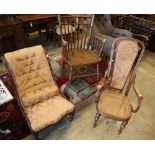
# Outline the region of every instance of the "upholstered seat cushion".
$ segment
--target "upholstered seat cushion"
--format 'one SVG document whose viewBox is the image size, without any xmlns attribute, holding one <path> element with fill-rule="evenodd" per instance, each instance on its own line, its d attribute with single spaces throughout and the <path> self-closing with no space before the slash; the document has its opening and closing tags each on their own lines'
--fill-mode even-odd
<svg viewBox="0 0 155 155">
<path fill-rule="evenodd" d="M 57 96 L 50 97 L 50 98 L 32 106 L 27 107 L 26 109 L 27 115 L 30 121 L 31 126 L 34 131 L 38 131 L 51 124 L 54 124 L 58 122 L 62 117 L 71 112 L 73 112 L 74 108 L 74 105 L 70 102 L 65 99 L 59 95 Z"/>
<path fill-rule="evenodd" d="M 120 120 L 126 120 L 130 118 L 132 113 L 131 110 L 131 108 L 128 98 L 124 95 L 120 93 L 112 91 L 113 90 L 106 90 L 105 92 L 104 90 L 100 97 L 99 104 L 98 102 L 98 107 L 99 111 L 117 118 Z"/>
<path fill-rule="evenodd" d="M 70 49 L 68 58 L 70 63 L 74 65 L 79 65 L 79 64 L 83 65 L 86 64 L 95 63 L 101 61 L 101 57 L 93 52 L 94 51 L 91 51 L 83 49 L 73 49 L 75 50 L 71 50 Z"/>
<path fill-rule="evenodd" d="M 58 87 L 53 85 L 54 86 L 50 86 L 49 84 L 49 86 L 41 88 L 37 90 L 33 91 L 30 92 L 25 94 L 22 98 L 22 100 L 25 106 L 33 105 L 37 103 L 47 99 L 53 96 L 58 94 L 59 92 L 59 91 Z"/>
</svg>

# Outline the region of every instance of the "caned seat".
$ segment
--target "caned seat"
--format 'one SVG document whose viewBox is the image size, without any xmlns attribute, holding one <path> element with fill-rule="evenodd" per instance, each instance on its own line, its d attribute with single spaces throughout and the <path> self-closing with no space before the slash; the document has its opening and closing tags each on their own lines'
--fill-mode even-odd
<svg viewBox="0 0 155 155">
<path fill-rule="evenodd" d="M 99 103 L 98 104 L 98 108 L 101 113 L 105 113 L 111 115 L 113 117 L 117 118 L 121 120 L 127 120 L 131 117 L 132 111 L 130 103 L 128 97 L 124 95 L 114 91 L 108 90 L 104 91 L 103 91 L 100 97 Z"/>
<path fill-rule="evenodd" d="M 66 115 L 71 116 L 70 114 L 74 111 L 74 105 L 70 102 L 65 99 L 60 95 L 59 90 L 53 78 L 51 69 L 44 50 L 42 46 L 37 46 L 31 47 L 8 53 L 4 54 L 4 61 L 9 73 L 12 80 L 12 84 L 14 85 L 14 89 L 18 102 L 19 106 L 20 106 L 24 116 L 32 132 L 36 134 L 38 132 L 49 125 L 56 123 Z"/>
</svg>

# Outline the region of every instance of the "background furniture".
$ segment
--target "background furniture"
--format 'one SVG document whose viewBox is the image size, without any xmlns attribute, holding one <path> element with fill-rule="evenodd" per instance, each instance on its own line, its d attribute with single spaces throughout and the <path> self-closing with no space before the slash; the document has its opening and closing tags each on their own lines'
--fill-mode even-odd
<svg viewBox="0 0 155 155">
<path fill-rule="evenodd" d="M 80 78 L 79 78 L 77 79 L 76 79 L 70 82 L 68 81 L 61 86 L 60 89 L 63 95 L 70 101 L 75 105 L 75 111 L 78 111 L 92 102 L 89 101 L 91 101 L 94 96 L 94 95 L 96 91 L 96 84 L 95 82 L 90 84 L 87 82 Z"/>
<path fill-rule="evenodd" d="M 121 122 L 121 125 L 117 133 L 121 133 L 122 131 L 128 123 L 129 119 L 131 118 L 132 112 L 136 112 L 139 110 L 143 97 L 138 90 L 135 85 L 135 80 L 136 76 L 135 72 L 140 61 L 142 57 L 143 53 L 145 49 L 143 43 L 137 40 L 130 38 L 119 38 L 114 41 L 113 46 L 113 51 L 112 51 L 110 60 L 107 72 L 106 73 L 104 78 L 100 81 L 98 86 L 97 87 L 98 89 L 97 96 L 96 100 L 97 104 L 96 108 L 97 112 L 95 118 L 95 120 L 93 126 L 96 127 L 98 121 L 100 116 L 102 115 L 104 116 Z M 133 86 L 133 88 L 137 96 L 138 102 L 137 107 L 134 109 L 130 103 L 128 97 L 127 97 L 131 86 Z"/>
<path fill-rule="evenodd" d="M 107 14 L 103 14 L 105 15 L 99 15 L 97 16 L 97 20 L 101 23 L 103 23 L 104 31 L 105 31 L 104 34 L 108 35 L 115 38 L 120 37 L 132 37 L 140 40 L 147 46 L 149 38 L 150 32 L 148 32 L 149 28 L 147 30 L 146 26 L 147 28 L 149 24 L 148 24 L 147 20 L 142 19 L 138 17 L 131 15 L 112 15 L 112 19 L 111 20 L 111 15 Z M 143 32 L 146 31 L 146 33 Z M 112 26 L 114 25 L 115 27 Z M 142 20 L 139 20 L 140 19 Z"/>
<path fill-rule="evenodd" d="M 132 32 L 133 33 L 133 37 L 138 39 L 144 42 L 146 47 L 147 47 L 149 40 L 150 36 L 154 33 L 155 29 L 155 21 L 152 19 L 154 19 L 154 15 L 132 15 L 128 14 L 130 15 L 122 15 L 116 16 L 118 15 L 113 15 L 113 16 L 115 19 L 114 23 L 116 26 L 117 27 L 126 29 Z"/>
<path fill-rule="evenodd" d="M 22 48 L 26 47 L 26 44 L 24 34 L 23 26 L 22 22 L 21 22 L 14 17 L 16 16 L 10 15 L 0 15 L 0 56 L 3 56 L 4 53 L 8 52 Z"/>
<path fill-rule="evenodd" d="M 110 15 L 109 14 L 105 14 L 101 16 L 101 19 L 100 19 L 103 24 L 103 27 L 104 25 L 106 35 L 108 35 L 115 38 L 120 37 L 126 37 L 124 36 L 128 37 L 132 37 L 134 35 L 129 31 L 124 29 L 114 28 L 112 24 Z"/>
<path fill-rule="evenodd" d="M 59 90 L 54 80 L 52 75 L 52 71 L 50 67 L 50 64 L 46 57 L 45 52 L 42 46 L 37 46 L 33 47 L 27 48 L 21 50 L 4 54 L 4 62 L 6 66 L 12 81 L 11 81 L 20 107 L 22 112 L 33 135 L 37 140 L 38 136 L 38 132 L 48 126 L 56 123 L 60 120 L 66 115 L 69 117 L 69 121 L 73 119 L 74 106 L 60 95 Z"/>
<path fill-rule="evenodd" d="M 61 16 L 59 15 L 58 17 L 60 28 L 62 43 L 62 55 L 64 63 L 63 64 L 65 70 L 65 65 L 69 66 L 69 81 L 70 81 L 74 78 L 88 76 L 92 76 L 97 75 L 97 79 L 99 80 L 99 62 L 101 61 L 101 57 L 100 56 L 104 46 L 105 40 L 100 38 L 98 34 L 94 33 L 92 33 L 92 29 L 94 20 L 94 15 L 81 15 L 65 16 Z M 93 65 L 92 64 L 96 65 L 96 73 L 86 74 L 82 73 L 82 68 L 83 70 L 85 66 Z M 78 69 L 78 74 L 77 76 L 73 76 L 73 71 L 77 71 Z M 76 27 L 76 31 L 74 32 L 71 28 L 70 25 Z M 71 33 L 68 35 L 69 30 Z M 64 32 L 61 31 L 64 30 Z"/>
<path fill-rule="evenodd" d="M 50 32 L 50 29 L 52 34 L 53 32 L 54 27 L 55 23 L 56 18 L 57 20 L 57 15 L 45 14 L 34 14 L 32 15 L 20 15 L 16 16 L 16 18 L 23 22 L 24 26 L 24 29 L 26 36 L 30 36 L 28 35 L 33 32 L 38 31 L 41 37 L 41 30 L 46 30 L 46 32 L 47 38 Z"/>
</svg>

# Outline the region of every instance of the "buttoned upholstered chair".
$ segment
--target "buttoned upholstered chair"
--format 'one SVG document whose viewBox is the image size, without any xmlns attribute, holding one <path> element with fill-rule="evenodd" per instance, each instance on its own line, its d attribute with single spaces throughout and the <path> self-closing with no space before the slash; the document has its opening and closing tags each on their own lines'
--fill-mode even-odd
<svg viewBox="0 0 155 155">
<path fill-rule="evenodd" d="M 105 34 L 115 38 L 120 37 L 132 37 L 133 36 L 132 32 L 129 31 L 125 29 L 122 29 L 113 27 L 111 20 L 111 18 L 110 14 L 104 14 L 101 18 L 101 22 L 103 22 L 103 25 L 105 30 Z"/>
<path fill-rule="evenodd" d="M 99 82 L 97 86 L 97 90 L 96 103 L 97 101 L 96 109 L 97 111 L 93 125 L 93 127 L 96 127 L 98 121 L 101 115 L 104 117 L 110 118 L 116 120 L 120 123 L 121 123 L 118 133 L 121 133 L 124 128 L 127 124 L 133 113 L 137 112 L 139 110 L 143 97 L 135 85 L 136 71 L 142 57 L 145 48 L 143 44 L 143 43 L 138 40 L 131 38 L 119 38 L 114 40 L 109 65 L 105 75 Z M 138 103 L 136 108 L 133 108 L 133 107 L 129 100 L 128 95 L 131 86 L 136 94 L 138 99 Z"/>
<path fill-rule="evenodd" d="M 38 45 L 33 47 L 26 48 L 5 54 L 3 61 L 5 64 L 14 88 L 15 93 L 17 98 L 18 104 L 25 118 L 34 138 L 38 138 L 38 133 L 43 129 L 48 126 L 56 123 L 64 117 L 68 115 L 69 119 L 72 120 L 73 116 L 74 109 L 74 105 L 68 101 L 60 95 L 59 90 L 54 80 L 51 67 L 49 62 L 48 57 L 46 57 L 45 51 L 42 46 Z"/>
<path fill-rule="evenodd" d="M 101 61 L 101 57 L 100 56 L 103 50 L 104 45 L 105 43 L 105 39 L 101 38 L 100 37 L 95 31 L 92 31 L 94 20 L 94 15 L 80 15 L 64 16 L 60 16 L 59 14 L 58 18 L 60 27 L 61 38 L 62 44 L 62 52 L 64 72 L 65 70 L 65 65 L 69 66 L 69 78 L 70 82 L 73 78 L 76 78 L 88 76 L 96 76 L 98 81 L 99 79 L 99 62 Z M 93 64 L 97 66 L 95 72 L 91 73 L 81 73 L 82 68 L 89 66 Z M 70 25 L 76 27 L 76 31 L 74 31 L 70 30 Z M 78 75 L 75 76 L 73 72 L 77 71 L 78 69 Z M 74 33 L 70 33 L 70 35 L 69 36 L 66 32 L 70 31 L 69 30 Z"/>
</svg>

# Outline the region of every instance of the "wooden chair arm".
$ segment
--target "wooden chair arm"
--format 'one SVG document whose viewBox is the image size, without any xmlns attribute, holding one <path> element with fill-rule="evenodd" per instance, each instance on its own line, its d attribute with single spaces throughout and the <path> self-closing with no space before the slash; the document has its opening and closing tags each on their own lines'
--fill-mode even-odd
<svg viewBox="0 0 155 155">
<path fill-rule="evenodd" d="M 143 97 L 139 90 L 135 85 L 134 83 L 133 88 L 136 94 L 137 98 L 142 100 L 143 98 Z"/>
<path fill-rule="evenodd" d="M 136 113 L 140 108 L 142 99 L 143 99 L 143 97 L 139 90 L 138 89 L 135 85 L 134 83 L 133 88 L 133 89 L 136 95 L 138 100 L 137 106 L 134 110 L 132 106 L 132 112 Z"/>
<path fill-rule="evenodd" d="M 107 85 L 104 85 L 102 88 L 98 89 L 97 88 L 96 94 L 94 100 L 94 102 L 98 103 L 100 97 L 103 91 L 107 89 Z"/>
<path fill-rule="evenodd" d="M 64 55 L 68 53 L 68 49 L 67 48 L 68 42 L 63 39 L 62 40 L 62 52 L 61 53 L 63 60 L 64 61 L 71 66 L 73 66 L 68 60 L 68 55 Z"/>
<path fill-rule="evenodd" d="M 105 39 L 104 35 L 98 32 L 93 32 L 91 36 L 90 37 L 90 38 L 94 37 L 95 38 L 95 42 L 98 42 L 100 45 L 101 41 L 102 43 L 106 43 L 106 39 Z"/>
<path fill-rule="evenodd" d="M 61 38 L 62 42 L 62 46 L 67 46 L 68 44 L 68 43 L 63 37 L 63 35 Z"/>
<path fill-rule="evenodd" d="M 96 96 L 94 101 L 97 103 L 98 103 L 101 93 L 106 89 L 107 89 L 108 86 L 110 82 L 110 78 L 108 79 L 106 79 L 105 77 L 101 79 L 98 83 L 96 87 L 97 87 Z"/>
<path fill-rule="evenodd" d="M 74 65 L 70 63 L 64 55 L 62 51 L 62 57 L 64 62 L 65 62 L 70 66 L 74 66 Z"/>
<path fill-rule="evenodd" d="M 96 87 L 97 87 L 97 90 L 101 89 L 106 83 L 106 79 L 105 78 L 101 78 L 101 79 L 98 83 Z"/>
</svg>

